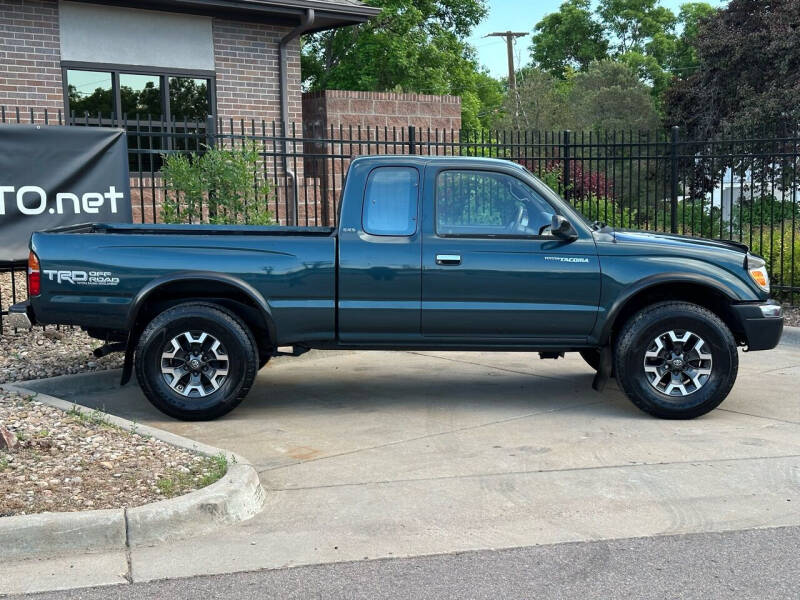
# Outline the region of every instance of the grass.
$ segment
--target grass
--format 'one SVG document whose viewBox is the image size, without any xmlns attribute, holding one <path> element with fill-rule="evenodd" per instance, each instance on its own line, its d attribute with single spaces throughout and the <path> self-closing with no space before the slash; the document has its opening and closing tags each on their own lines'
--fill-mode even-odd
<svg viewBox="0 0 800 600">
<path fill-rule="evenodd" d="M 9 462 L 7 458 L 3 457 L 4 458 L 0 458 L 0 472 L 4 471 L 8 468 L 10 463 Z"/>
<path fill-rule="evenodd" d="M 171 498 L 182 494 L 191 489 L 206 487 L 216 482 L 226 474 L 229 465 L 227 457 L 222 453 L 212 456 L 206 457 L 201 461 L 193 464 L 189 473 L 172 470 L 165 476 L 158 479 L 156 483 L 159 492 L 167 498 Z"/>
<path fill-rule="evenodd" d="M 89 424 L 114 428 L 114 426 L 109 421 L 108 415 L 99 409 L 95 409 L 90 412 L 81 409 L 74 403 L 72 407 L 67 413 L 67 415 L 84 423 Z"/>
</svg>

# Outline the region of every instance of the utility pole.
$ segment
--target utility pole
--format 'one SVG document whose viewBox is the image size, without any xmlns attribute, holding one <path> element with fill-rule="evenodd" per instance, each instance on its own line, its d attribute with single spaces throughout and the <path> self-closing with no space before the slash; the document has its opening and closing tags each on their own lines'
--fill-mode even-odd
<svg viewBox="0 0 800 600">
<path fill-rule="evenodd" d="M 513 49 L 513 42 L 515 38 L 527 36 L 529 32 L 514 32 L 509 30 L 504 32 L 496 32 L 488 34 L 484 37 L 502 37 L 506 39 L 508 59 L 508 80 L 509 90 L 513 92 L 516 90 L 516 82 Z"/>
</svg>

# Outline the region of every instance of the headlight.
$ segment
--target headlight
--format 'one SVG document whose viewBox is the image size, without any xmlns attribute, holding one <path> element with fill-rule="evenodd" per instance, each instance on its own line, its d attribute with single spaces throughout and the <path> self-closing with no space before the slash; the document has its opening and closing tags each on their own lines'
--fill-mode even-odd
<svg viewBox="0 0 800 600">
<path fill-rule="evenodd" d="M 760 258 L 749 254 L 747 255 L 746 264 L 747 270 L 751 278 L 759 288 L 768 293 L 770 292 L 770 286 L 769 277 L 766 266 L 766 262 Z"/>
</svg>

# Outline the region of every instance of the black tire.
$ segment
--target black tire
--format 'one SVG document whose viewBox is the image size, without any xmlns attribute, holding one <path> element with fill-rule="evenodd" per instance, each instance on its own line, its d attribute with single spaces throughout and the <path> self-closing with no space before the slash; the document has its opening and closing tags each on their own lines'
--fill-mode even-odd
<svg viewBox="0 0 800 600">
<path fill-rule="evenodd" d="M 149 401 L 162 412 L 175 418 L 188 421 L 211 420 L 226 414 L 239 405 L 249 391 L 255 377 L 259 362 L 257 346 L 250 330 L 237 316 L 222 307 L 206 303 L 184 303 L 162 312 L 149 323 L 140 336 L 135 353 L 135 369 L 139 384 Z M 173 376 L 162 373 L 163 354 L 173 348 L 172 339 L 181 339 L 180 344 L 192 347 L 191 351 L 203 356 L 199 364 L 204 365 L 215 375 L 213 384 L 209 379 L 201 380 L 204 371 L 190 371 L 185 374 L 187 385 L 178 383 L 182 389 L 173 389 L 167 381 L 168 375 L 173 382 Z M 202 332 L 207 335 L 205 344 L 188 344 L 183 332 L 189 332 L 194 339 L 200 339 Z M 181 350 L 182 356 L 174 359 L 176 363 L 168 363 L 169 368 L 183 359 L 182 370 L 190 364 L 185 350 Z M 220 342 L 214 354 L 207 346 L 211 340 Z M 183 389 L 190 393 L 194 396 L 184 396 Z M 227 369 L 225 374 L 216 375 L 219 371 Z"/>
<path fill-rule="evenodd" d="M 617 381 L 634 404 L 642 410 L 657 417 L 667 419 L 691 419 L 707 413 L 717 407 L 728 395 L 736 379 L 738 368 L 737 344 L 730 330 L 718 316 L 703 307 L 685 302 L 663 302 L 646 307 L 634 315 L 624 326 L 617 337 L 614 360 Z M 673 343 L 671 333 L 678 338 L 684 338 L 688 332 L 695 336 L 686 340 L 688 351 L 681 342 Z M 669 389 L 681 381 L 688 382 L 683 388 Z M 691 378 L 702 370 L 711 370 L 709 374 Z M 689 371 L 680 371 L 681 367 L 689 361 Z M 659 356 L 646 359 L 645 355 L 648 351 Z M 656 370 L 649 375 L 645 371 L 646 360 L 648 368 Z M 664 379 L 659 379 L 659 374 L 663 369 Z M 710 360 L 701 358 L 710 355 Z M 655 389 L 662 385 L 665 389 Z"/>
</svg>

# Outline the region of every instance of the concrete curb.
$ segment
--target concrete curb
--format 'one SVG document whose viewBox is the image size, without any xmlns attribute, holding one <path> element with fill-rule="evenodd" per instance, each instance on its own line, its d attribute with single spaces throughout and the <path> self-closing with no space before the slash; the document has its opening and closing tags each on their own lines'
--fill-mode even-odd
<svg viewBox="0 0 800 600">
<path fill-rule="evenodd" d="M 210 486 L 182 496 L 128 509 L 93 510 L 70 513 L 47 513 L 0 518 L 0 561 L 50 557 L 78 551 L 93 551 L 126 550 L 132 547 L 202 535 L 218 528 L 252 518 L 264 508 L 266 497 L 255 469 L 246 459 L 234 453 L 204 444 L 158 429 L 106 414 L 107 422 L 122 429 L 153 437 L 171 445 L 210 456 L 225 454 L 229 465 L 226 475 Z M 1 384 L 2 388 L 24 395 L 35 396 L 35 400 L 65 411 L 76 410 L 90 415 L 93 410 L 41 392 L 41 388 L 54 389 L 74 377 L 80 379 L 78 385 L 85 385 L 87 380 L 98 373 L 75 375 L 19 384 Z M 119 382 L 119 370 L 108 372 L 108 376 L 99 378 L 99 385 L 112 378 Z"/>
</svg>

